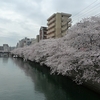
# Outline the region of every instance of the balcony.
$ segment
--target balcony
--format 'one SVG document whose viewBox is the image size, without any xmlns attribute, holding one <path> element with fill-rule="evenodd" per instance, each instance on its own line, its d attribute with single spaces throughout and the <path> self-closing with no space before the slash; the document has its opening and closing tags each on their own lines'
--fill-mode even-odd
<svg viewBox="0 0 100 100">
<path fill-rule="evenodd" d="M 66 26 L 62 27 L 62 31 L 67 30 L 67 26 L 68 28 L 67 24 Z"/>
<path fill-rule="evenodd" d="M 47 34 L 49 34 L 55 31 L 55 28 L 53 28 L 49 30 L 48 29 Z"/>
<path fill-rule="evenodd" d="M 63 24 L 68 23 L 72 21 L 72 19 L 70 18 L 65 18 L 63 19 L 62 17 L 62 24 L 65 25 Z"/>
<path fill-rule="evenodd" d="M 64 22 L 68 22 L 67 23 L 72 21 L 72 19 L 67 17 L 62 17 L 62 21 Z"/>
<path fill-rule="evenodd" d="M 53 18 L 49 21 L 48 21 L 47 25 L 49 26 L 51 23 L 55 22 L 56 18 L 55 17 Z"/>
<path fill-rule="evenodd" d="M 62 20 L 67 20 L 69 18 L 65 16 L 64 17 L 63 15 Z"/>
<path fill-rule="evenodd" d="M 51 38 L 55 37 L 55 34 L 53 33 L 49 34 L 47 36 L 48 39 Z"/>
<path fill-rule="evenodd" d="M 55 23 L 53 23 L 49 26 L 48 26 L 47 30 L 48 28 L 48 30 L 54 27 L 55 27 Z"/>
<path fill-rule="evenodd" d="M 66 25 L 67 27 L 67 21 L 65 21 L 60 24 L 63 26 L 65 26 Z"/>
<path fill-rule="evenodd" d="M 62 37 L 66 35 L 67 34 L 67 30 L 63 31 L 62 32 Z"/>
<path fill-rule="evenodd" d="M 47 21 L 50 21 L 52 18 L 56 16 L 55 12 L 54 14 L 47 19 Z"/>
<path fill-rule="evenodd" d="M 71 27 L 72 24 L 70 23 L 68 23 L 68 28 Z"/>
</svg>

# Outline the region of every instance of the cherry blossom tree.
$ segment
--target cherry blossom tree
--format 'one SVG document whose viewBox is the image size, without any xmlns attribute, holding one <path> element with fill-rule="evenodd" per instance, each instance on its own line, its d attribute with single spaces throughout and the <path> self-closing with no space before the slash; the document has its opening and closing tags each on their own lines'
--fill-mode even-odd
<svg viewBox="0 0 100 100">
<path fill-rule="evenodd" d="M 92 80 L 92 82 L 96 82 L 100 83 L 100 43 L 100 17 L 90 17 L 92 18 L 88 18 L 84 19 L 73 26 L 69 29 L 65 37 L 60 38 L 56 39 L 48 39 L 40 41 L 40 42 L 30 46 L 22 48 L 18 48 L 12 51 L 11 53 L 14 54 L 19 55 L 17 56 L 24 58 L 25 60 L 29 59 L 28 60 L 39 62 L 40 64 L 44 64 L 51 69 L 51 74 L 57 73 L 60 74 L 68 76 L 74 79 L 74 81 L 78 83 L 78 84 L 82 84 L 82 83 L 87 81 Z"/>
</svg>

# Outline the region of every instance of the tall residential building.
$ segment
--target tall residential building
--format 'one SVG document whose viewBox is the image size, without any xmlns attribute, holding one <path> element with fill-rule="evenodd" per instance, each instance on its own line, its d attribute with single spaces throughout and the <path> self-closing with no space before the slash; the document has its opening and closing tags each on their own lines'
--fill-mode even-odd
<svg viewBox="0 0 100 100">
<path fill-rule="evenodd" d="M 42 26 L 39 31 L 39 36 L 40 40 L 48 38 L 47 37 L 47 27 L 44 27 Z"/>
<path fill-rule="evenodd" d="M 71 27 L 71 17 L 70 19 L 71 15 L 72 14 L 62 13 L 55 13 L 47 19 L 48 23 L 46 24 L 48 25 L 47 32 L 47 38 L 56 38 L 63 37 L 66 33 L 68 28 Z"/>
</svg>

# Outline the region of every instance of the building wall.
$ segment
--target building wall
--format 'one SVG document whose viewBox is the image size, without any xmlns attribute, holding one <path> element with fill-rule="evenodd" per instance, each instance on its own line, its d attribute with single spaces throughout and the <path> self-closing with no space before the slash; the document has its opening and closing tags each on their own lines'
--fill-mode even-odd
<svg viewBox="0 0 100 100">
<path fill-rule="evenodd" d="M 61 23 L 62 21 L 61 26 L 61 28 L 62 26 L 61 31 L 63 37 L 67 32 L 68 28 L 71 27 L 71 20 L 70 15 L 71 17 L 70 13 L 69 15 L 62 13 L 62 17 L 61 20 L 62 18 Z"/>
<path fill-rule="evenodd" d="M 26 37 L 24 39 L 20 40 L 17 44 L 16 48 L 18 48 L 31 45 L 31 39 L 30 39 Z"/>
<path fill-rule="evenodd" d="M 39 31 L 39 36 L 40 40 L 48 38 L 47 37 L 47 27 L 41 27 Z"/>
<path fill-rule="evenodd" d="M 3 44 L 3 48 L 4 52 L 9 52 L 10 50 L 10 49 L 8 45 L 9 44 Z"/>
<path fill-rule="evenodd" d="M 57 13 L 55 14 L 54 14 L 47 19 L 48 23 L 46 24 L 48 25 L 47 32 L 47 38 L 57 38 L 62 37 L 66 34 L 67 30 L 67 29 L 72 25 L 68 23 L 71 21 L 71 17 L 70 19 L 68 18 L 72 16 L 70 15 L 72 14 L 62 13 Z"/>
<path fill-rule="evenodd" d="M 24 42 L 24 46 L 28 46 L 31 45 L 31 40 L 29 38 L 25 37 Z"/>
<path fill-rule="evenodd" d="M 34 38 L 31 39 L 32 43 L 30 44 L 34 44 L 38 41 Z"/>
<path fill-rule="evenodd" d="M 38 34 L 36 38 L 37 42 L 39 42 L 40 41 L 39 36 Z"/>
<path fill-rule="evenodd" d="M 57 38 L 61 37 L 61 13 L 57 13 L 56 16 L 56 23 L 55 34 L 55 38 Z"/>
<path fill-rule="evenodd" d="M 55 33 L 56 29 L 55 31 L 56 27 L 56 14 L 54 14 L 48 18 L 47 21 L 48 21 L 47 26 L 48 24 L 47 33 L 47 38 L 55 38 L 56 33 L 55 35 Z"/>
<path fill-rule="evenodd" d="M 2 45 L 1 47 L 0 45 L 0 52 L 2 52 L 4 50 Z"/>
</svg>

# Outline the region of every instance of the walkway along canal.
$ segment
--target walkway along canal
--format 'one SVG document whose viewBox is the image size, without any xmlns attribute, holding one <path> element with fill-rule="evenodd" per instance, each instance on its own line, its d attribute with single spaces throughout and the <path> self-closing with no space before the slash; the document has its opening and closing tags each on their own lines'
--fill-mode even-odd
<svg viewBox="0 0 100 100">
<path fill-rule="evenodd" d="M 66 77 L 54 75 L 50 75 L 50 71 L 47 68 L 36 63 L 30 62 L 29 61 L 25 62 L 21 59 L 13 58 L 0 58 L 0 100 L 100 100 L 100 96 L 94 92 L 84 87 L 77 85 L 72 81 L 68 79 L 66 79 Z"/>
</svg>

